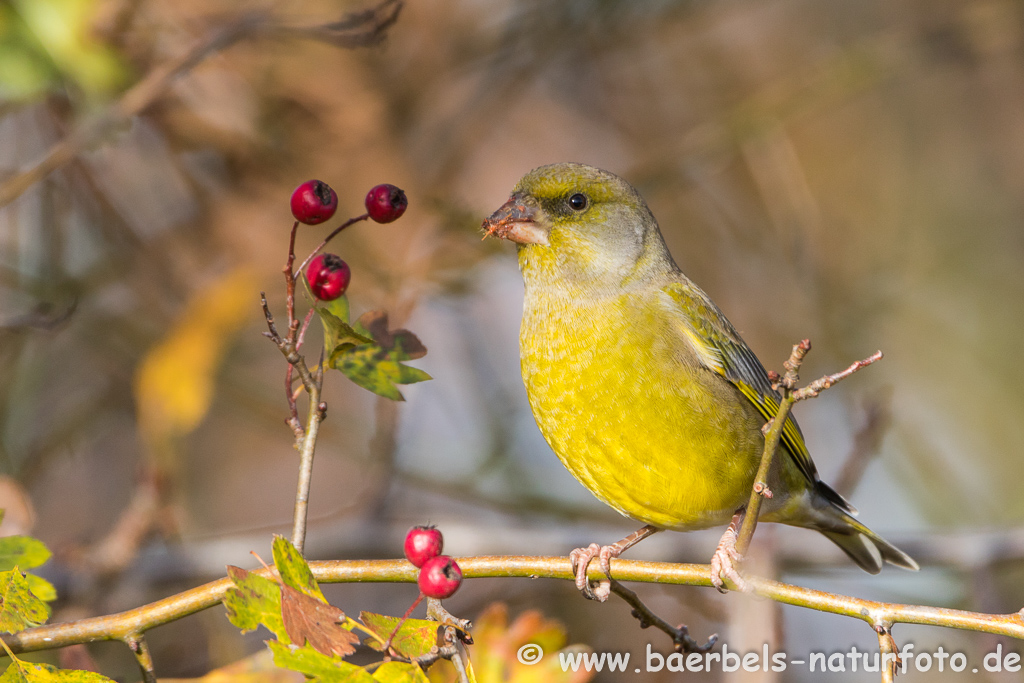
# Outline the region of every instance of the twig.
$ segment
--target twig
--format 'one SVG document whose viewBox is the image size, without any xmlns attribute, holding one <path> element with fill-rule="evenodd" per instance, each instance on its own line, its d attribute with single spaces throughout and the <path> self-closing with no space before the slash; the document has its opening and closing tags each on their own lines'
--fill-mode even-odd
<svg viewBox="0 0 1024 683">
<path fill-rule="evenodd" d="M 881 359 L 883 355 L 880 350 L 863 360 L 857 361 L 843 371 L 822 377 L 802 388 L 795 389 L 799 376 L 799 369 L 806 355 L 811 349 L 811 342 L 806 339 L 793 347 L 790 358 L 784 363 L 785 375 L 780 377 L 777 373 L 769 373 L 770 378 L 781 394 L 780 406 L 776 414 L 766 426 L 765 447 L 746 510 L 745 516 L 737 538 L 736 549 L 741 556 L 748 549 L 757 524 L 762 499 L 772 495 L 767 483 L 769 472 L 780 442 L 783 431 L 793 404 L 801 400 L 817 397 L 822 392 L 861 369 Z"/>
<path fill-rule="evenodd" d="M 339 22 L 309 27 L 284 26 L 268 14 L 250 13 L 210 32 L 208 36 L 196 41 L 180 55 L 154 68 L 108 109 L 90 121 L 82 123 L 74 131 L 51 147 L 41 159 L 28 169 L 9 178 L 0 187 L 0 207 L 7 205 L 33 185 L 73 160 L 84 150 L 109 131 L 143 112 L 170 89 L 174 82 L 208 57 L 229 47 L 242 39 L 258 35 L 282 38 L 303 38 L 324 41 L 340 47 L 353 48 L 376 44 L 382 40 L 387 29 L 396 22 L 402 7 L 402 0 L 385 0 L 369 10 L 351 14 Z"/>
<path fill-rule="evenodd" d="M 428 598 L 427 614 L 427 618 L 438 622 L 443 625 L 452 627 L 456 629 L 460 632 L 460 639 L 467 644 L 472 644 L 473 640 L 469 633 L 472 628 L 472 624 L 471 620 L 458 618 L 448 612 L 443 606 L 440 600 L 433 598 Z"/>
<path fill-rule="evenodd" d="M 891 634 L 891 625 L 881 623 L 874 626 L 879 642 L 881 679 L 882 683 L 894 683 L 897 672 L 897 667 L 902 663 L 894 640 Z"/>
<path fill-rule="evenodd" d="M 610 579 L 610 585 L 611 591 L 618 595 L 632 607 L 631 615 L 639 621 L 641 629 L 653 626 L 666 633 L 672 640 L 677 651 L 688 652 L 708 652 L 718 640 L 717 634 L 712 634 L 703 645 L 699 644 L 689 635 L 687 626 L 683 624 L 674 627 L 656 615 L 640 599 L 635 592 L 627 588 L 615 579 Z"/>
<path fill-rule="evenodd" d="M 328 235 L 320 244 L 317 248 L 313 250 L 294 272 L 292 276 L 293 280 L 298 278 L 315 256 L 335 237 L 342 231 L 348 227 L 358 222 L 369 219 L 369 213 L 364 214 L 347 220 Z"/>
<path fill-rule="evenodd" d="M 123 640 L 135 656 L 141 671 L 144 683 L 157 683 L 157 679 L 151 654 L 144 636 L 140 633 L 132 633 L 125 636 Z"/>
<path fill-rule="evenodd" d="M 931 625 L 1002 635 L 1024 640 L 1024 610 L 1010 614 L 989 614 L 937 607 L 881 602 L 825 592 L 756 577 L 745 577 L 755 594 L 777 602 L 859 619 L 873 626 L 900 623 Z M 126 612 L 65 623 L 40 626 L 2 637 L 14 653 L 51 649 L 81 643 L 121 639 L 132 633 L 140 633 L 216 605 L 234 584 L 226 577 Z M 564 557 L 483 556 L 457 559 L 465 578 L 489 578 L 502 577 L 547 578 L 574 581 L 575 577 Z M 346 560 L 309 562 L 315 579 L 324 583 L 361 582 L 414 583 L 419 571 L 406 561 L 397 560 Z M 648 562 L 615 558 L 611 561 L 614 573 L 621 580 L 676 585 L 711 586 L 709 565 Z M 606 578 L 596 565 L 589 574 L 596 580 Z M 261 569 L 255 572 L 269 577 L 269 570 Z"/>
<path fill-rule="evenodd" d="M 792 390 L 798 380 L 798 372 L 804 358 L 811 348 L 810 341 L 806 339 L 793 347 L 790 358 L 784 363 L 785 375 L 780 378 L 776 375 L 770 376 L 774 385 L 778 386 L 782 398 L 777 412 L 769 424 L 769 429 L 765 436 L 765 446 L 743 520 L 736 540 L 736 550 L 741 556 L 747 551 L 757 524 L 762 499 L 771 495 L 767 482 L 771 466 L 792 406 L 795 401 Z"/>
<path fill-rule="evenodd" d="M 299 552 L 303 552 L 307 527 L 308 505 L 312 474 L 313 461 L 318 431 L 326 410 L 326 405 L 320 402 L 321 381 L 317 380 L 311 388 L 307 388 L 309 402 L 306 429 L 300 452 L 300 466 L 293 520 L 292 543 Z M 318 380 L 322 374 L 322 367 L 318 371 Z"/>
<path fill-rule="evenodd" d="M 825 376 L 800 389 L 793 392 L 794 401 L 798 401 L 810 398 L 817 397 L 821 392 L 830 388 L 835 384 L 851 375 L 855 372 L 883 358 L 882 351 L 878 351 L 863 360 L 856 361 L 843 371 L 833 374 Z"/>
</svg>

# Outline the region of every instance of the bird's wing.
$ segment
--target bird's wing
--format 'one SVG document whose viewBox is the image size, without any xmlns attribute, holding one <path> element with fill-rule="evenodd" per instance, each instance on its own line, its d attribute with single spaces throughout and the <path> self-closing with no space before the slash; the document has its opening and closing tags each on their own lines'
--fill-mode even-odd
<svg viewBox="0 0 1024 683">
<path fill-rule="evenodd" d="M 691 284 L 678 282 L 665 286 L 664 291 L 677 303 L 682 332 L 692 346 L 703 365 L 727 379 L 753 404 L 767 421 L 775 417 L 780 405 L 780 395 L 772 387 L 764 367 L 713 302 L 701 291 Z M 800 428 L 790 415 L 784 426 L 781 439 L 786 451 L 794 461 L 800 471 L 813 483 L 818 481 L 816 468 L 807 449 Z"/>
</svg>

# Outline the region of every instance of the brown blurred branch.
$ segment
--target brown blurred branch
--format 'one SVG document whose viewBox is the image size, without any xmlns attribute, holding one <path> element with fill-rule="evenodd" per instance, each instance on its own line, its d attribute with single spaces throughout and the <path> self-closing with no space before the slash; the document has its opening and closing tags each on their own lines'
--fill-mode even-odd
<svg viewBox="0 0 1024 683">
<path fill-rule="evenodd" d="M 0 187 L 0 207 L 7 205 L 33 185 L 76 158 L 82 151 L 111 130 L 143 112 L 168 91 L 177 79 L 186 74 L 208 57 L 225 49 L 244 39 L 258 37 L 313 39 L 349 49 L 377 44 L 384 39 L 386 32 L 396 21 L 403 5 L 402 0 L 384 0 L 368 10 L 349 14 L 338 22 L 306 27 L 287 26 L 280 19 L 266 13 L 248 13 L 212 31 L 206 36 L 197 40 L 177 57 L 155 67 L 105 111 L 89 121 L 82 123 L 63 139 L 52 146 L 41 159 L 29 168 L 8 178 Z"/>
<path fill-rule="evenodd" d="M 860 619 L 876 629 L 898 623 L 930 625 L 989 633 L 1024 639 L 1024 611 L 1003 615 L 982 613 L 937 607 L 881 602 L 810 589 L 757 577 L 746 577 L 755 594 L 777 602 Z M 121 613 L 38 627 L 2 637 L 14 653 L 51 649 L 81 643 L 128 638 L 216 605 L 233 585 L 230 579 L 222 578 L 176 595 Z M 523 577 L 574 580 L 573 572 L 565 557 L 482 556 L 457 559 L 465 578 Z M 327 583 L 375 582 L 415 583 L 419 570 L 404 560 L 338 560 L 310 562 L 316 580 Z M 710 565 L 634 561 L 615 558 L 611 561 L 614 574 L 621 580 L 674 585 L 711 586 Z M 591 579 L 602 580 L 604 575 L 596 565 L 590 572 Z M 269 577 L 267 568 L 255 572 Z"/>
<path fill-rule="evenodd" d="M 865 402 L 864 408 L 865 414 L 863 423 L 855 434 L 853 446 L 833 486 L 835 490 L 844 496 L 850 496 L 860 482 L 869 464 L 879 453 L 883 439 L 891 423 L 891 403 L 892 393 L 889 388 Z"/>
</svg>

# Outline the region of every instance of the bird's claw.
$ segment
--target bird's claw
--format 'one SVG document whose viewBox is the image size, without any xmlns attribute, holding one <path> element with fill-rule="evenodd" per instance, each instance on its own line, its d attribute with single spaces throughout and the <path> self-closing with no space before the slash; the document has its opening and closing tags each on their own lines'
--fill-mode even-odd
<svg viewBox="0 0 1024 683">
<path fill-rule="evenodd" d="M 731 524 L 720 541 L 710 561 L 711 569 L 711 582 L 721 594 L 726 592 L 725 579 L 729 580 L 740 592 L 749 593 L 753 591 L 753 587 L 743 579 L 738 570 L 738 566 L 744 558 L 736 549 L 737 532 Z"/>
<path fill-rule="evenodd" d="M 594 582 L 593 587 L 587 576 L 589 565 L 595 557 L 599 559 L 599 563 L 602 570 L 610 579 L 610 560 L 615 554 L 615 548 L 611 546 L 600 546 L 593 542 L 588 547 L 575 549 L 570 553 L 569 557 L 575 578 L 575 584 L 578 590 L 588 599 L 604 602 L 608 599 L 611 591 L 609 581 Z"/>
</svg>

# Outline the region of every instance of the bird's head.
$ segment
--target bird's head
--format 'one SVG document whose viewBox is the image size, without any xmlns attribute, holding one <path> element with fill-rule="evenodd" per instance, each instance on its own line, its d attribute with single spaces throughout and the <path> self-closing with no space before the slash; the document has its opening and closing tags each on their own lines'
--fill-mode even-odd
<svg viewBox="0 0 1024 683">
<path fill-rule="evenodd" d="M 614 174 L 590 166 L 574 163 L 562 163 L 536 168 L 521 179 L 507 202 L 483 222 L 487 234 L 516 242 L 521 269 L 528 286 L 563 285 L 608 288 L 618 287 L 655 269 L 663 271 L 674 267 L 654 218 L 643 199 L 631 185 Z"/>
</svg>

